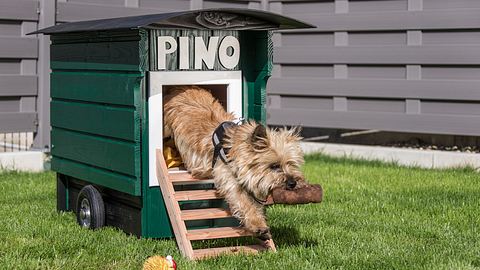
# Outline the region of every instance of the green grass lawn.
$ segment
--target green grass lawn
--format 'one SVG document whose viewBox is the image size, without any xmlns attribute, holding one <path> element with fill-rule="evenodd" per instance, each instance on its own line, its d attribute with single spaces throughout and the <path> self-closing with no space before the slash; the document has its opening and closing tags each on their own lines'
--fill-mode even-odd
<svg viewBox="0 0 480 270">
<path fill-rule="evenodd" d="M 324 202 L 320 204 L 289 206 L 275 205 L 267 210 L 278 253 L 269 252 L 256 256 L 227 256 L 196 262 L 185 261 L 180 256 L 174 240 L 137 239 L 113 228 L 105 228 L 95 231 L 80 229 L 72 213 L 57 213 L 55 207 L 55 184 L 54 173 L 31 174 L 23 173 L 0 173 L 0 269 L 140 269 L 144 260 L 151 255 L 173 255 L 181 269 L 423 269 L 478 269 L 480 265 L 480 174 L 468 169 L 456 170 L 428 170 L 400 167 L 378 163 L 309 156 L 305 168 L 306 177 L 313 183 L 321 183 L 325 191 Z"/>
</svg>

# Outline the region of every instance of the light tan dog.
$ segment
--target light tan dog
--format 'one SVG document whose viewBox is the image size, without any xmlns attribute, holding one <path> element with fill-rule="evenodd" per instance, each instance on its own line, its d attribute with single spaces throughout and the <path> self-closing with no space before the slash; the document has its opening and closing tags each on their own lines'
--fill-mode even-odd
<svg viewBox="0 0 480 270">
<path fill-rule="evenodd" d="M 263 125 L 253 122 L 247 122 L 241 125 L 232 125 L 225 129 L 225 136 L 222 142 L 223 149 L 228 149 L 227 162 L 218 159 L 212 169 L 212 160 L 214 156 L 214 146 L 212 142 L 212 134 L 223 122 L 235 120 L 233 114 L 227 113 L 219 102 L 205 89 L 195 86 L 183 86 L 174 88 L 170 95 L 165 96 L 164 113 L 164 131 L 165 137 L 172 136 L 186 167 L 194 177 L 203 178 L 213 178 L 218 192 L 225 197 L 232 213 L 246 229 L 254 233 L 261 239 L 268 242 L 271 238 L 271 233 L 266 221 L 263 203 L 274 188 L 282 186 L 292 190 L 298 184 L 302 185 L 305 181 L 300 168 L 304 161 L 302 151 L 299 144 L 300 138 L 296 130 L 277 130 L 267 129 Z"/>
</svg>

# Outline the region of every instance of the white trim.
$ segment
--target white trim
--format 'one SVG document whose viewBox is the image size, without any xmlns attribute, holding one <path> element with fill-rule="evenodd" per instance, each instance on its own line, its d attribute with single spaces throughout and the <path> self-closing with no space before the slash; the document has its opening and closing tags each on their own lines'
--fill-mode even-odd
<svg viewBox="0 0 480 270">
<path fill-rule="evenodd" d="M 157 71 L 155 72 L 149 72 L 149 96 L 148 100 L 149 136 L 149 186 L 158 186 L 158 182 L 156 176 L 155 163 L 156 165 L 155 149 L 163 149 L 163 86 L 172 85 L 210 85 L 214 84 L 227 85 L 227 111 L 234 113 L 235 117 L 243 117 L 242 86 L 242 71 Z"/>
<path fill-rule="evenodd" d="M 400 166 L 417 167 L 432 169 L 439 169 L 465 167 L 467 166 L 480 169 L 480 154 L 476 153 L 450 152 L 451 151 L 429 150 L 406 149 L 390 147 L 374 146 L 359 145 L 307 142 L 301 142 L 301 146 L 305 154 L 320 153 L 330 156 L 369 160 L 377 160 L 385 162 L 392 162 Z"/>
</svg>

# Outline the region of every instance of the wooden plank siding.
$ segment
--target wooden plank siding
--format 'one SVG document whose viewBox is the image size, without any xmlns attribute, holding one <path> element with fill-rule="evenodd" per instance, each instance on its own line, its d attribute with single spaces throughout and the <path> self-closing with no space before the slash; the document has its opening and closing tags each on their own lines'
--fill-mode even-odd
<svg viewBox="0 0 480 270">
<path fill-rule="evenodd" d="M 140 153 L 139 144 L 117 140 L 110 138 L 101 137 L 97 135 L 80 133 L 81 132 L 67 130 L 54 126 L 51 133 L 52 139 L 52 146 L 51 153 L 54 158 L 58 157 L 76 162 L 90 165 L 96 167 L 136 177 L 140 177 Z"/>
<path fill-rule="evenodd" d="M 146 40 L 139 30 L 127 30 L 116 32 L 117 39 L 107 41 L 101 35 L 71 34 L 66 36 L 52 37 L 51 68 L 51 113 L 52 167 L 55 171 L 135 196 L 142 195 L 141 131 L 144 94 L 143 83 L 148 55 L 142 53 Z"/>
<path fill-rule="evenodd" d="M 109 103 L 114 105 L 135 106 L 140 104 L 135 104 L 136 99 L 135 85 L 138 85 L 142 78 L 141 74 L 133 73 L 117 73 L 107 72 L 97 73 L 90 71 L 67 72 L 61 71 L 56 71 L 51 74 L 51 94 L 52 98 L 63 99 L 75 101 L 103 103 Z M 109 91 L 109 88 L 117 89 L 117 91 Z M 68 90 L 63 86 L 69 84 Z"/>
<path fill-rule="evenodd" d="M 138 71 L 140 66 L 140 58 L 139 51 L 135 49 L 138 45 L 138 41 L 123 41 L 114 43 L 108 42 L 84 43 L 68 44 L 51 44 L 51 69 L 68 69 L 91 70 Z"/>
<path fill-rule="evenodd" d="M 474 123 L 480 121 L 480 112 L 477 108 L 480 104 L 480 6 L 476 1 L 388 0 L 332 0 L 323 1 L 270 0 L 269 10 L 317 25 L 316 29 L 292 30 L 281 31 L 274 35 L 274 70 L 267 86 L 268 96 L 267 123 L 273 125 L 302 125 L 307 127 L 366 130 L 370 129 L 403 132 L 479 136 L 480 131 Z"/>
<path fill-rule="evenodd" d="M 58 127 L 63 129 L 89 133 L 116 139 L 140 142 L 140 130 L 136 129 L 139 125 L 140 121 L 139 113 L 132 108 L 128 108 L 109 105 L 89 103 L 88 104 L 70 101 L 64 101 L 56 99 L 51 102 L 51 120 L 52 126 Z"/>
</svg>

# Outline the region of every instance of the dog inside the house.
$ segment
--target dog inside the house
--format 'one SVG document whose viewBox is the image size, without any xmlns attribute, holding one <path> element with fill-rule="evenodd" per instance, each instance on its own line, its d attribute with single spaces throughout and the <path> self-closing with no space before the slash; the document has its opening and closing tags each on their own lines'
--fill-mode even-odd
<svg viewBox="0 0 480 270">
<path fill-rule="evenodd" d="M 264 205 L 267 198 L 274 188 L 282 187 L 289 189 L 305 185 L 305 178 L 299 167 L 304 163 L 303 155 L 299 142 L 300 138 L 296 129 L 271 129 L 252 121 L 237 121 L 232 113 L 228 113 L 209 91 L 197 86 L 178 86 L 165 96 L 164 103 L 164 137 L 173 137 L 176 146 L 187 170 L 196 178 L 213 178 L 217 192 L 225 198 L 232 213 L 246 229 L 254 233 L 272 249 L 275 249 L 265 215 Z"/>
</svg>

